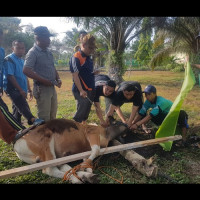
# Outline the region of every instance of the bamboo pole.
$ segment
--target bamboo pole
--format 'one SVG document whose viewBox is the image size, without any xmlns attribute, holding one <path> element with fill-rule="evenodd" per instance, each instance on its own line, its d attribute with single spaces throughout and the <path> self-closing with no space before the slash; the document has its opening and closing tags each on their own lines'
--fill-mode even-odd
<svg viewBox="0 0 200 200">
<path fill-rule="evenodd" d="M 46 161 L 21 167 L 3 171 L 0 172 L 0 179 L 2 179 L 20 175 L 28 173 L 45 168 L 50 167 L 56 166 L 60 165 L 79 160 L 86 158 L 91 155 L 91 151 L 87 151 L 87 152 L 80 153 L 64 157 L 56 159 Z M 175 135 L 177 136 L 172 136 L 154 139 L 125 144 L 114 146 L 109 147 L 100 149 L 100 155 L 105 154 L 107 154 L 121 151 L 130 149 L 142 147 L 152 145 L 161 143 L 169 141 L 173 141 L 182 139 L 182 136 L 180 135 Z"/>
</svg>

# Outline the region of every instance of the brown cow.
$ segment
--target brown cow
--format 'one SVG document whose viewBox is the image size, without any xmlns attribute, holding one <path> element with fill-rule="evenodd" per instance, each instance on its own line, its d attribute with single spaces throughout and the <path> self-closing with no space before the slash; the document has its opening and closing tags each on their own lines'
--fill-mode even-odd
<svg viewBox="0 0 200 200">
<path fill-rule="evenodd" d="M 107 146 L 109 141 L 115 138 L 121 134 L 127 129 L 127 125 L 121 122 L 111 120 L 111 124 L 108 128 L 104 128 L 100 126 L 92 125 L 84 125 L 76 122 L 72 120 L 64 119 L 55 119 L 47 122 L 41 125 L 30 131 L 25 135 L 19 139 L 14 143 L 14 150 L 19 158 L 25 162 L 31 164 L 42 161 L 45 161 L 62 157 L 79 153 L 91 150 L 91 154 L 87 160 L 83 164 L 87 163 L 92 164 L 92 161 L 99 155 L 100 149 Z M 13 142 L 17 134 L 17 130 L 13 130 L 0 111 L 0 138 L 9 143 Z M 69 181 L 73 183 L 92 182 L 96 179 L 96 175 L 92 173 L 92 169 L 88 168 L 86 171 L 80 170 L 77 172 L 78 178 L 72 174 L 69 178 Z M 64 178 L 65 172 L 71 169 L 70 165 L 65 164 L 57 167 L 50 167 L 43 169 L 43 173 L 47 174 L 51 176 L 59 178 Z"/>
</svg>

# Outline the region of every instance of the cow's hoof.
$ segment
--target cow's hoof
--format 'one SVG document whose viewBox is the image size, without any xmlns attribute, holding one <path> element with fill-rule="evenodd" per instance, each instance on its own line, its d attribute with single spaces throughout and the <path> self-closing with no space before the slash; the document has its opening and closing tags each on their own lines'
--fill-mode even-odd
<svg viewBox="0 0 200 200">
<path fill-rule="evenodd" d="M 82 181 L 85 183 L 92 183 L 90 184 L 98 183 L 99 182 L 98 177 L 98 175 L 96 174 L 91 173 L 86 175 L 85 174 L 82 178 Z"/>
</svg>

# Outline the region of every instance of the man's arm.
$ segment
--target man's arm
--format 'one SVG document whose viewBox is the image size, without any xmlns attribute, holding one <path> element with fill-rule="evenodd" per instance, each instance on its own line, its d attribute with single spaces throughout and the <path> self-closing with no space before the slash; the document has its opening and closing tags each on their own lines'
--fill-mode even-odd
<svg viewBox="0 0 200 200">
<path fill-rule="evenodd" d="M 193 66 L 199 69 L 200 69 L 200 64 L 190 64 Z"/>
<path fill-rule="evenodd" d="M 56 69 L 56 77 L 57 85 L 55 85 L 59 88 L 61 88 L 62 82 L 58 73 Z"/>
<path fill-rule="evenodd" d="M 44 78 L 43 78 L 36 73 L 30 68 L 28 66 L 24 66 L 23 71 L 23 72 L 26 76 L 39 82 L 43 84 L 44 85 L 48 86 L 52 86 L 53 85 L 50 80 L 48 80 Z"/>
<path fill-rule="evenodd" d="M 138 114 L 135 120 L 135 122 L 130 128 L 130 129 L 135 130 L 140 126 L 140 125 L 145 124 L 152 119 L 151 115 L 148 115 L 141 120 L 140 120 L 142 117 L 143 116 L 139 114 L 139 116 Z"/>
<path fill-rule="evenodd" d="M 96 113 L 100 121 L 101 126 L 103 127 L 107 127 L 108 125 L 104 119 L 103 118 L 102 111 L 100 105 L 100 103 L 98 102 L 94 102 L 96 110 Z"/>
<path fill-rule="evenodd" d="M 126 124 L 126 120 L 119 106 L 117 106 L 115 110 L 116 110 L 116 112 L 124 124 L 125 122 Z"/>
<path fill-rule="evenodd" d="M 76 72 L 72 73 L 72 75 L 74 82 L 80 93 L 80 97 L 81 96 L 85 98 L 87 96 L 87 92 L 83 90 L 80 80 L 78 76 L 79 72 Z"/>
<path fill-rule="evenodd" d="M 20 94 L 26 99 L 27 98 L 27 94 L 20 86 L 16 80 L 17 79 L 13 76 L 15 75 L 7 75 L 8 82 L 9 81 L 10 81 L 14 87 L 18 90 L 19 90 Z"/>
<path fill-rule="evenodd" d="M 28 77 L 27 76 L 27 80 L 28 92 L 30 96 L 29 100 L 31 101 L 33 98 L 33 93 L 31 89 Z"/>
<path fill-rule="evenodd" d="M 133 104 L 132 109 L 132 111 L 128 121 L 127 124 L 129 126 L 131 126 L 132 123 L 134 118 L 135 118 L 137 111 L 138 113 L 139 106 L 134 106 Z"/>
<path fill-rule="evenodd" d="M 117 107 L 112 104 L 111 104 L 107 113 L 106 114 L 106 121 L 105 119 L 106 123 L 110 124 L 109 123 L 109 116 L 112 116 L 114 112 Z"/>
</svg>

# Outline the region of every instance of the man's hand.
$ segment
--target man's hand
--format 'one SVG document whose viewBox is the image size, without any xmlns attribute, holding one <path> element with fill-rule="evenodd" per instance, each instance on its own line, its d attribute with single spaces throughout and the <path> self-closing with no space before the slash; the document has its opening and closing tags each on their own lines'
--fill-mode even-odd
<svg viewBox="0 0 200 200">
<path fill-rule="evenodd" d="M 101 121 L 103 122 L 100 122 L 100 125 L 105 128 L 106 128 L 110 125 L 105 121 Z"/>
<path fill-rule="evenodd" d="M 30 102 L 33 98 L 33 94 L 32 90 L 30 90 L 28 92 L 29 96 L 29 100 Z"/>
<path fill-rule="evenodd" d="M 27 98 L 27 94 L 24 90 L 20 89 L 22 90 L 19 90 L 19 92 L 26 100 Z"/>
<path fill-rule="evenodd" d="M 138 125 L 136 123 L 130 126 L 131 131 L 132 130 L 136 130 L 138 127 Z"/>
<path fill-rule="evenodd" d="M 62 83 L 61 79 L 58 79 L 57 81 L 57 85 L 55 85 L 59 88 L 61 88 Z"/>
<path fill-rule="evenodd" d="M 80 96 L 84 98 L 88 97 L 87 96 L 87 92 L 83 90 L 80 91 Z"/>
</svg>

